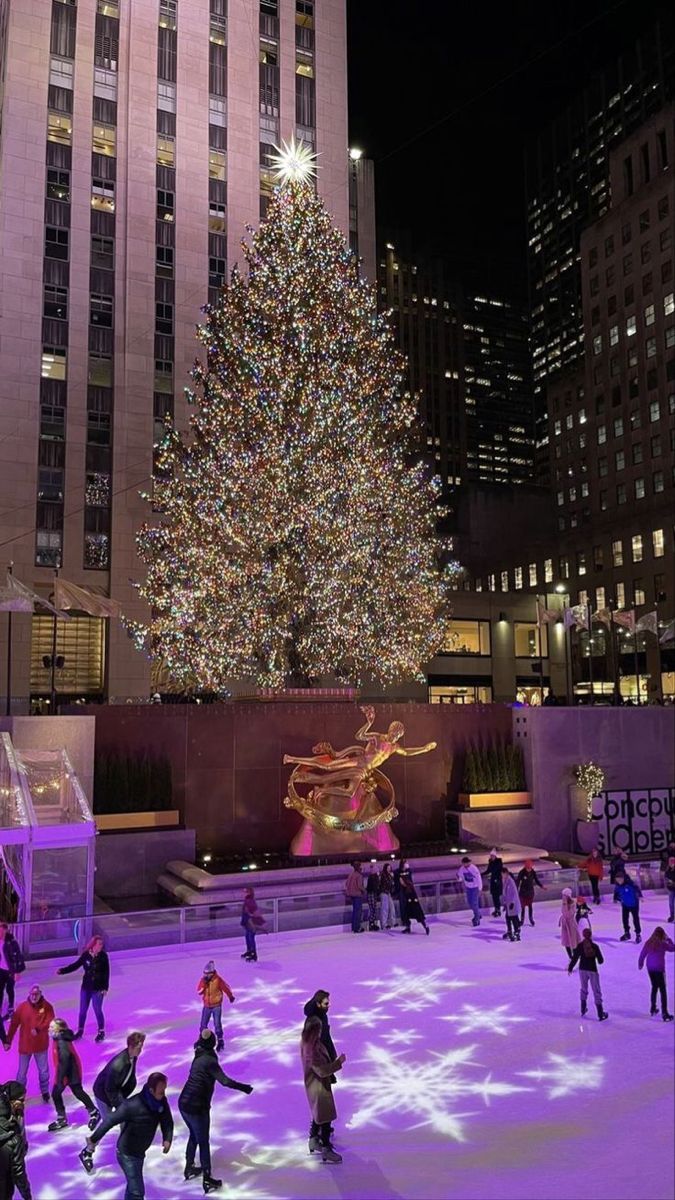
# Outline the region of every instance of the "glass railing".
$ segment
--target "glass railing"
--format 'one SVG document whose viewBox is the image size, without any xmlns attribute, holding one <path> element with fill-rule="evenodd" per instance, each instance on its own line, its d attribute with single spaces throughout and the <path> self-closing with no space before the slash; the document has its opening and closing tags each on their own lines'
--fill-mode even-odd
<svg viewBox="0 0 675 1200">
<path fill-rule="evenodd" d="M 102 934 L 110 952 L 186 944 L 241 937 L 241 901 L 233 901 L 127 912 L 109 912 L 86 916 L 62 917 L 56 920 L 33 920 L 13 927 L 26 955 L 32 959 L 79 953 L 94 932 Z M 323 892 L 260 898 L 258 906 L 265 917 L 267 930 L 272 933 L 345 925 L 352 919 L 342 888 Z M 466 909 L 464 889 L 456 878 L 421 881 L 415 888 L 426 915 L 431 917 Z M 570 887 L 574 895 L 590 896 L 591 890 L 586 874 L 575 869 L 554 867 L 545 874 L 546 892 L 538 894 L 540 899 L 553 900 L 560 898 L 563 888 Z M 658 861 L 633 866 L 633 873 L 644 890 L 663 887 Z M 490 893 L 483 889 L 483 907 L 490 907 Z M 606 879 L 600 886 L 604 894 L 611 893 L 611 886 Z"/>
</svg>

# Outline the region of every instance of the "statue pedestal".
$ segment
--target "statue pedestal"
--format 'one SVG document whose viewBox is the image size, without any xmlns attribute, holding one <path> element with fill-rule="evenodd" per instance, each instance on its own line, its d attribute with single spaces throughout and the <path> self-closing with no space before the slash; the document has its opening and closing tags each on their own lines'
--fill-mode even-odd
<svg viewBox="0 0 675 1200">
<path fill-rule="evenodd" d="M 290 851 L 296 857 L 348 857 L 369 852 L 375 854 L 395 853 L 401 845 L 392 830 L 390 823 L 384 822 L 371 830 L 363 832 L 355 832 L 327 830 L 313 825 L 307 820 L 303 820 L 301 827 L 291 842 Z"/>
</svg>

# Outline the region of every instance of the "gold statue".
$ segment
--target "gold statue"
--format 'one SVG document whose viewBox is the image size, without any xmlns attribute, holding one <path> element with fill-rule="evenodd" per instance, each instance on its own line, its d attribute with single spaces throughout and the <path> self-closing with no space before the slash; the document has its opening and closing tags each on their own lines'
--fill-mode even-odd
<svg viewBox="0 0 675 1200">
<path fill-rule="evenodd" d="M 371 729 L 376 714 L 372 705 L 361 708 L 367 720 L 354 736 L 366 745 L 351 745 L 337 752 L 328 742 L 313 746 L 313 757 L 284 756 L 283 762 L 295 764 L 288 786 L 288 795 L 283 804 L 299 811 L 306 820 L 290 846 L 292 853 L 300 855 L 340 854 L 369 849 L 385 852 L 396 850 L 400 844 L 391 830 L 390 822 L 397 816 L 393 784 L 378 768 L 393 754 L 410 757 L 426 753 L 436 748 L 435 741 L 418 748 L 405 748 L 397 744 L 404 735 L 404 725 L 398 721 L 392 722 L 385 734 Z"/>
</svg>

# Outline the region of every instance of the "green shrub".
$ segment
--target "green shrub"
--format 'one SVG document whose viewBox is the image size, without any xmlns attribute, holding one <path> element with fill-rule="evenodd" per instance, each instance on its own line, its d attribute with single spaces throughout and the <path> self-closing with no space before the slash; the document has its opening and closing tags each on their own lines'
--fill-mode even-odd
<svg viewBox="0 0 675 1200">
<path fill-rule="evenodd" d="M 173 797 L 171 765 L 166 756 L 153 756 L 145 754 L 121 755 L 113 751 L 97 754 L 95 762 L 93 810 L 95 814 L 152 811 L 165 811 L 173 807 Z"/>
</svg>

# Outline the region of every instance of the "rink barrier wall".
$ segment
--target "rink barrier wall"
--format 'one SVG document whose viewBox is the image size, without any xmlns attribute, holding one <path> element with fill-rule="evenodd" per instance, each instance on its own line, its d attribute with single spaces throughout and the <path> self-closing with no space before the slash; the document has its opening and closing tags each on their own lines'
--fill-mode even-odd
<svg viewBox="0 0 675 1200">
<path fill-rule="evenodd" d="M 241 900 L 122 913 L 112 912 L 40 922 L 34 921 L 15 926 L 15 932 L 28 959 L 50 958 L 81 951 L 94 932 L 102 934 L 109 952 L 139 950 L 168 945 L 181 946 L 241 937 Z M 316 894 L 268 897 L 260 900 L 259 907 L 265 917 L 269 934 L 325 927 L 350 927 L 352 910 L 347 907 L 343 889 Z M 415 884 L 425 914 L 434 917 L 467 909 L 463 886 L 455 879 L 438 879 Z M 547 875 L 546 892 L 537 892 L 537 900 L 559 900 L 563 887 L 570 887 L 575 895 L 591 896 L 590 884 L 584 872 L 570 868 L 558 868 Z M 659 863 L 633 864 L 633 874 L 638 876 L 642 888 L 663 890 Z M 481 907 L 491 909 L 490 892 L 483 889 Z M 608 898 L 613 888 L 603 880 L 600 893 Z M 364 923 L 368 908 L 364 902 Z"/>
</svg>

